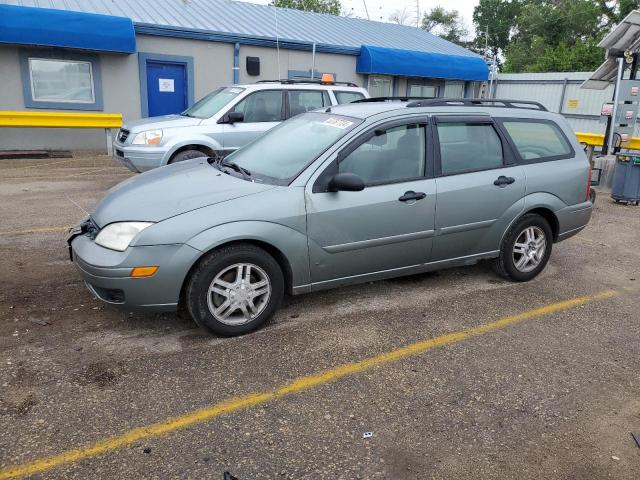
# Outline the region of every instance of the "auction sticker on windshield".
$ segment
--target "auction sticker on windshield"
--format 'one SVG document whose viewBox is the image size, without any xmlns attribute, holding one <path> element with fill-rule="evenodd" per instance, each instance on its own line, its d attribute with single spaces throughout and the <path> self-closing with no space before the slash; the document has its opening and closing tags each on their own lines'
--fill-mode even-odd
<svg viewBox="0 0 640 480">
<path fill-rule="evenodd" d="M 323 124 L 331 126 L 342 129 L 346 129 L 353 125 L 353 122 L 348 120 L 332 117 L 329 118 L 323 122 Z"/>
</svg>

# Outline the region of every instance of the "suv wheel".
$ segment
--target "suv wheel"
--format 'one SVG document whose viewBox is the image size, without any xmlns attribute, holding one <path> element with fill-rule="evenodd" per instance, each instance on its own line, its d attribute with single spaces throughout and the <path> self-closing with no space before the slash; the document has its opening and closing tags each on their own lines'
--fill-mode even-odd
<svg viewBox="0 0 640 480">
<path fill-rule="evenodd" d="M 494 264 L 496 272 L 503 277 L 519 282 L 524 282 L 533 279 L 544 269 L 551 255 L 553 239 L 552 231 L 548 222 L 541 216 L 534 214 L 527 214 L 513 224 L 506 234 L 501 245 L 500 255 Z"/>
<path fill-rule="evenodd" d="M 185 150 L 176 154 L 170 159 L 169 163 L 171 164 L 191 159 L 203 157 L 207 157 L 208 155 L 198 150 L 194 150 L 190 149 L 191 150 Z"/>
<path fill-rule="evenodd" d="M 241 244 L 225 247 L 211 253 L 200 263 L 187 281 L 186 292 L 186 300 L 188 311 L 195 322 L 212 333 L 228 336 L 245 334 L 255 330 L 271 318 L 280 305 L 284 292 L 284 278 L 278 263 L 265 251 L 253 245 Z"/>
</svg>

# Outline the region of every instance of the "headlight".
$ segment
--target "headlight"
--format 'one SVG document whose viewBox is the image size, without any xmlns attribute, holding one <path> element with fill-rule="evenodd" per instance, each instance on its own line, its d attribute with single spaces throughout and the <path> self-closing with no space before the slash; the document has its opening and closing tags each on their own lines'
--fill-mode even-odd
<svg viewBox="0 0 640 480">
<path fill-rule="evenodd" d="M 98 234 L 95 240 L 95 243 L 109 249 L 120 251 L 125 251 L 133 239 L 143 230 L 152 225 L 150 222 L 121 222 L 110 224 L 103 228 Z"/>
<path fill-rule="evenodd" d="M 139 133 L 135 136 L 132 142 L 133 145 L 159 145 L 162 139 L 163 133 L 161 129 L 146 131 Z"/>
</svg>

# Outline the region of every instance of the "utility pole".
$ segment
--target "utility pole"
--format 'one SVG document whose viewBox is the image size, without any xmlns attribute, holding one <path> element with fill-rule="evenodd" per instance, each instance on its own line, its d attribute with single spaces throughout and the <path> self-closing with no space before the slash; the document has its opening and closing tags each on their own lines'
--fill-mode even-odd
<svg viewBox="0 0 640 480">
<path fill-rule="evenodd" d="M 368 20 L 370 20 L 370 18 L 366 2 L 366 0 L 363 0 L 364 7 L 366 15 Z"/>
<path fill-rule="evenodd" d="M 419 28 L 420 28 L 420 19 L 421 21 L 420 14 L 420 4 L 419 0 L 416 0 L 416 27 Z"/>
</svg>

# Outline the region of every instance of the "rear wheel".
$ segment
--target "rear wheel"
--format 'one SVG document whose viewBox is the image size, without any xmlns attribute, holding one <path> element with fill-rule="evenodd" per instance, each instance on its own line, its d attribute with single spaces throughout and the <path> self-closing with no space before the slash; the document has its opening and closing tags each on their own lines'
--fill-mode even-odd
<svg viewBox="0 0 640 480">
<path fill-rule="evenodd" d="M 284 292 L 284 278 L 278 263 L 265 251 L 253 245 L 241 244 L 222 248 L 211 253 L 201 262 L 189 278 L 186 288 L 186 297 L 187 307 L 191 316 L 198 325 L 214 333 L 229 336 L 245 334 L 255 330 L 272 317 L 280 305 Z"/>
<path fill-rule="evenodd" d="M 516 221 L 505 235 L 501 246 L 500 255 L 494 264 L 496 272 L 503 277 L 520 282 L 528 281 L 536 277 L 546 266 L 552 251 L 553 235 L 549 224 L 545 218 L 535 214 L 528 214 Z"/>
<path fill-rule="evenodd" d="M 185 150 L 178 153 L 173 156 L 169 162 L 171 164 L 191 159 L 203 157 L 207 157 L 208 155 L 198 150 L 188 149 L 190 150 Z"/>
</svg>

